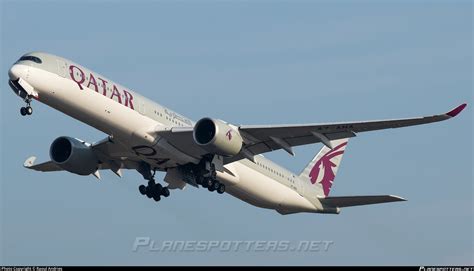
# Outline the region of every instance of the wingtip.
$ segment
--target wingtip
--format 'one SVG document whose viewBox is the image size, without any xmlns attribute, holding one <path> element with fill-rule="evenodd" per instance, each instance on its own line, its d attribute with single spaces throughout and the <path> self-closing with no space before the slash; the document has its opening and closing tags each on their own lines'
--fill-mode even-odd
<svg viewBox="0 0 474 271">
<path fill-rule="evenodd" d="M 445 114 L 451 117 L 453 117 L 457 116 L 460 112 L 464 110 L 467 105 L 467 103 L 463 103 L 447 113 Z"/>
<path fill-rule="evenodd" d="M 34 165 L 34 163 L 36 159 L 36 157 L 34 156 L 30 156 L 32 157 L 27 158 L 24 163 L 24 167 L 27 168 L 29 168 Z"/>
<path fill-rule="evenodd" d="M 394 200 L 395 198 L 395 201 L 406 201 L 408 200 L 399 196 L 394 195 L 390 195 L 390 198 L 391 196 Z"/>
</svg>

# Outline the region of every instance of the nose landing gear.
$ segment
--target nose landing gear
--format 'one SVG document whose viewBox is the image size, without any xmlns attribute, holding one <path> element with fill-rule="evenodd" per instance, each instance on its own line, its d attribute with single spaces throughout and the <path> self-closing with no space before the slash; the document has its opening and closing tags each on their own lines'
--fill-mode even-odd
<svg viewBox="0 0 474 271">
<path fill-rule="evenodd" d="M 31 115 L 32 115 L 33 111 L 32 107 L 30 106 L 26 106 L 28 107 L 21 107 L 20 112 L 22 116 Z"/>
<path fill-rule="evenodd" d="M 27 105 L 26 107 L 22 107 L 20 108 L 20 112 L 22 116 L 31 115 L 32 115 L 33 111 L 32 107 L 31 106 L 31 101 L 29 100 L 27 101 Z"/>
</svg>

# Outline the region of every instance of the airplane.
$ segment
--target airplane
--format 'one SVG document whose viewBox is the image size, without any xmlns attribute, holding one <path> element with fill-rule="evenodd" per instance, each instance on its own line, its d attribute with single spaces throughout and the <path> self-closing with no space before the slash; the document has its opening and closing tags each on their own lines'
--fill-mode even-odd
<svg viewBox="0 0 474 271">
<path fill-rule="evenodd" d="M 22 56 L 9 69 L 9 87 L 27 104 L 19 110 L 22 116 L 33 114 L 31 103 L 36 100 L 99 130 L 108 136 L 92 144 L 70 136 L 60 136 L 53 141 L 49 149 L 50 161 L 37 164 L 34 155 L 26 160 L 23 165 L 28 169 L 44 172 L 65 171 L 80 175 L 92 175 L 100 180 L 100 170 L 110 170 L 122 178 L 122 169 L 133 169 L 140 173 L 147 182 L 137 187 L 141 194 L 157 202 L 170 195 L 170 190 L 183 189 L 188 185 L 198 188 L 202 187 L 220 194 L 227 193 L 254 206 L 274 210 L 281 214 L 308 213 L 339 214 L 343 207 L 404 201 L 401 197 L 389 195 L 351 196 L 329 196 L 349 139 L 360 133 L 369 131 L 418 125 L 442 121 L 455 117 L 466 107 L 465 103 L 444 114 L 413 118 L 371 121 L 292 125 L 235 125 L 216 118 L 205 117 L 195 122 L 97 73 L 67 59 L 43 52 L 31 52 Z M 264 157 L 262 153 L 283 150 L 294 156 L 293 147 L 322 142 L 322 148 L 299 174 L 291 172 Z M 165 172 L 164 182 L 166 186 L 155 181 L 156 171 Z"/>
</svg>

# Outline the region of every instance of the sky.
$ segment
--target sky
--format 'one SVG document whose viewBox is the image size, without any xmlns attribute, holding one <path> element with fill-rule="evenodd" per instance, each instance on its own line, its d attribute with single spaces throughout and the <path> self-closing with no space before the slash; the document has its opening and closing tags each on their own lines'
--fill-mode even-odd
<svg viewBox="0 0 474 271">
<path fill-rule="evenodd" d="M 474 264 L 473 133 L 473 7 L 470 1 L 185 1 L 1 1 L 1 38 L 0 97 L 1 101 L 0 264 L 5 265 L 405 265 Z M 157 203 L 138 194 L 138 186 L 145 182 L 136 171 L 127 171 L 121 180 L 111 172 L 102 172 L 102 180 L 63 172 L 41 173 L 23 169 L 23 161 L 32 154 L 40 161 L 49 160 L 49 146 L 56 137 L 66 135 L 94 143 L 107 135 L 38 102 L 33 103 L 34 115 L 21 117 L 18 110 L 24 103 L 8 88 L 8 68 L 23 54 L 32 51 L 44 51 L 70 59 L 195 120 L 208 116 L 222 119 L 235 124 L 311 123 L 409 117 L 442 113 L 464 102 L 470 104 L 462 114 L 449 121 L 416 127 L 361 133 L 350 142 L 332 189 L 332 196 L 392 194 L 407 198 L 407 202 L 346 208 L 339 215 L 299 214 L 283 216 L 271 210 L 257 208 L 232 197 L 189 187 Z M 295 252 L 259 251 L 160 252 L 131 248 L 137 237 L 148 237 L 158 243 L 165 241 L 333 241 L 328 251 Z M 295 148 L 295 158 L 281 151 L 265 155 L 293 172 L 300 172 L 322 145 L 316 144 Z"/>
</svg>

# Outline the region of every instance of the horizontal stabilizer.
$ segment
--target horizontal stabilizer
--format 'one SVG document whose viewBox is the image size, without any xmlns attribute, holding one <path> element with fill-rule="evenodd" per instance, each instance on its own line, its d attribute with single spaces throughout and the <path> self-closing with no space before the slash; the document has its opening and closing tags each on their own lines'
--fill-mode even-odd
<svg viewBox="0 0 474 271">
<path fill-rule="evenodd" d="M 332 197 L 320 198 L 321 203 L 326 207 L 347 207 L 365 205 L 385 203 L 403 201 L 407 201 L 401 197 L 390 195 L 374 195 L 372 196 L 354 196 Z"/>
</svg>

